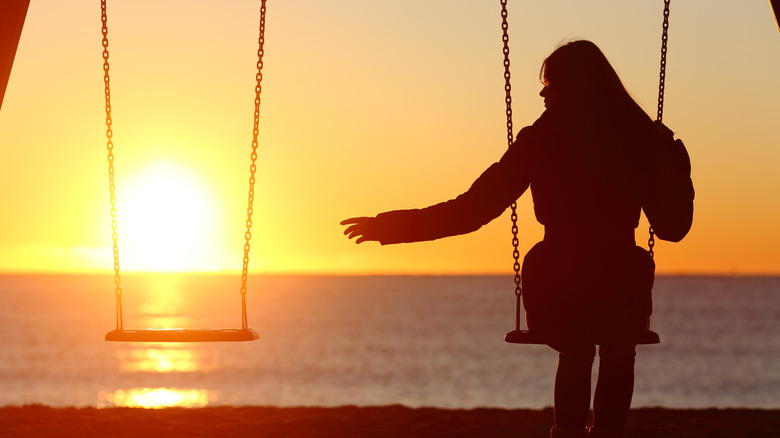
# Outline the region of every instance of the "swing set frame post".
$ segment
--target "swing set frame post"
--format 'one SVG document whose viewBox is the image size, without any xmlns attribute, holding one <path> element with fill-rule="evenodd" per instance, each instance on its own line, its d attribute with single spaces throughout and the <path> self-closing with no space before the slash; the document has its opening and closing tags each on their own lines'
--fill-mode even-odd
<svg viewBox="0 0 780 438">
<path fill-rule="evenodd" d="M 2 108 L 2 104 L 9 81 L 12 68 L 29 6 L 30 0 L 3 0 L 0 4 L 0 109 Z"/>
</svg>

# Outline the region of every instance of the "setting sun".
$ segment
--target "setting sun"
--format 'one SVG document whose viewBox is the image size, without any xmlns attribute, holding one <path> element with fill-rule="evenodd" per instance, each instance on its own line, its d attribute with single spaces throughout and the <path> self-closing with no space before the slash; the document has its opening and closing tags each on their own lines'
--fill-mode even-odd
<svg viewBox="0 0 780 438">
<path fill-rule="evenodd" d="M 219 267 L 217 231 L 222 222 L 219 201 L 207 184 L 193 172 L 175 163 L 162 161 L 150 164 L 134 172 L 118 184 L 117 202 L 120 246 L 120 258 L 122 266 L 134 271 L 169 271 L 214 270 Z"/>
</svg>

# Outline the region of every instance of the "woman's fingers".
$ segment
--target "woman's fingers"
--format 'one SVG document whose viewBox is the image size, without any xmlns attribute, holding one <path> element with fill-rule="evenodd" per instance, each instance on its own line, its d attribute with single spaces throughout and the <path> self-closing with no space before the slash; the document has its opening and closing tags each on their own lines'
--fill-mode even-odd
<svg viewBox="0 0 780 438">
<path fill-rule="evenodd" d="M 369 219 L 371 218 L 367 217 L 352 217 L 354 218 L 349 218 L 344 220 L 339 223 L 342 225 L 364 223 Z"/>
<path fill-rule="evenodd" d="M 362 235 L 363 233 L 360 226 L 358 225 L 352 225 L 348 227 L 348 228 L 344 230 L 344 234 L 348 236 L 350 239 L 356 236 L 357 235 Z"/>
<path fill-rule="evenodd" d="M 348 227 L 344 230 L 343 234 L 347 236 L 350 240 L 357 237 L 356 243 L 360 243 L 367 240 L 365 234 L 368 223 L 371 218 L 369 217 L 355 217 L 347 219 L 340 222 L 341 225 L 348 225 Z"/>
</svg>

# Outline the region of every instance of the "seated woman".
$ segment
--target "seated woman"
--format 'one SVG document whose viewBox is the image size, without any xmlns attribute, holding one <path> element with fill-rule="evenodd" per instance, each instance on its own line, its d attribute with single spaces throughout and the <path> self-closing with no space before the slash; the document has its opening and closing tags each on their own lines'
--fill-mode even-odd
<svg viewBox="0 0 780 438">
<path fill-rule="evenodd" d="M 374 217 L 356 217 L 344 220 L 345 234 L 359 242 L 376 241 L 385 244 L 424 241 L 473 232 L 497 217 L 530 187 L 537 220 L 544 225 L 544 239 L 533 247 L 524 259 L 522 270 L 523 292 L 529 330 L 563 339 L 575 337 L 590 340 L 550 345 L 560 353 L 555 388 L 555 423 L 551 436 L 623 436 L 633 391 L 635 344 L 617 339 L 645 330 L 651 307 L 651 293 L 655 266 L 648 252 L 636 246 L 634 234 L 647 193 L 652 150 L 660 136 L 651 119 L 630 96 L 611 65 L 596 45 L 588 41 L 575 41 L 557 48 L 543 63 L 540 75 L 544 85 L 540 95 L 544 98 L 546 110 L 533 125 L 523 128 L 507 152 L 481 175 L 467 191 L 454 199 L 424 208 L 384 212 Z M 599 376 L 595 394 L 593 427 L 586 429 L 591 397 L 590 379 L 596 348 L 599 344 Z"/>
</svg>

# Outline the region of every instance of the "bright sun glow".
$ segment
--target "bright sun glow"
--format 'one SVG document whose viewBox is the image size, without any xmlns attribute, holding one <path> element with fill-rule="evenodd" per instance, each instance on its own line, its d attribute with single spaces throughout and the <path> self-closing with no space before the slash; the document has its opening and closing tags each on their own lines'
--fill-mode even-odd
<svg viewBox="0 0 780 438">
<path fill-rule="evenodd" d="M 220 221 L 219 206 L 209 187 L 201 181 L 197 174 L 171 162 L 158 162 L 147 166 L 130 175 L 117 189 L 118 228 L 120 252 L 120 262 L 123 269 L 138 271 L 155 271 L 160 272 L 214 270 L 219 268 L 219 246 L 215 237 Z"/>
</svg>

